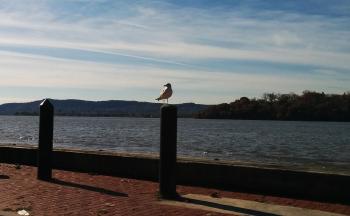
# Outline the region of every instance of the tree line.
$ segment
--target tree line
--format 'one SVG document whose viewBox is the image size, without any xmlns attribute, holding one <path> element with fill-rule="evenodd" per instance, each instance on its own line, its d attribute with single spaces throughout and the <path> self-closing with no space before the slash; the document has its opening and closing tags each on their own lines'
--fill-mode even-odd
<svg viewBox="0 0 350 216">
<path fill-rule="evenodd" d="M 265 120 L 286 120 L 309 121 L 350 121 L 350 92 L 342 94 L 328 94 L 311 91 L 305 91 L 300 95 L 292 93 L 286 94 L 266 93 L 260 98 L 256 98 L 250 99 L 246 97 L 241 97 L 240 99 L 230 103 L 226 103 L 210 106 L 204 110 L 195 114 L 196 118 L 234 119 Z"/>
</svg>

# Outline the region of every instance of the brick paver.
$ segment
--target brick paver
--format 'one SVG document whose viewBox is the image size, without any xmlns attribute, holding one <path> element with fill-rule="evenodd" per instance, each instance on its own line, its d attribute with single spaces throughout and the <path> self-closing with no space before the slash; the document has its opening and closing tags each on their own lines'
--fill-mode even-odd
<svg viewBox="0 0 350 216">
<path fill-rule="evenodd" d="M 157 196 L 158 183 L 154 182 L 99 175 L 56 170 L 53 171 L 54 181 L 50 182 L 40 181 L 36 179 L 36 167 L 24 166 L 19 167 L 11 164 L 6 164 L 0 163 L 0 212 L 6 212 L 11 213 L 21 209 L 25 209 L 32 215 L 132 215 L 194 215 L 217 216 L 224 214 L 210 212 L 201 210 L 184 208 L 159 204 Z M 252 194 L 225 191 L 205 188 L 184 186 L 178 186 L 177 191 L 181 194 L 185 194 L 192 193 L 242 199 L 279 204 L 333 212 L 350 215 L 350 206 L 338 204 L 326 203 Z"/>
</svg>

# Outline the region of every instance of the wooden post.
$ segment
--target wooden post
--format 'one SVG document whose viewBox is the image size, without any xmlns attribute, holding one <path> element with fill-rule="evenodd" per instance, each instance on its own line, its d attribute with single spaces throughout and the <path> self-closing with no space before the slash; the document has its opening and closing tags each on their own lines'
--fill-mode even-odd
<svg viewBox="0 0 350 216">
<path fill-rule="evenodd" d="M 39 134 L 39 144 L 37 162 L 38 169 L 37 178 L 41 180 L 50 180 L 52 177 L 52 161 L 53 139 L 53 129 L 54 111 L 54 107 L 47 98 L 40 105 L 40 111 Z"/>
<path fill-rule="evenodd" d="M 176 165 L 177 143 L 177 107 L 173 105 L 166 104 L 161 107 L 161 111 L 160 146 L 160 152 L 159 175 L 159 194 L 161 198 L 172 199 L 177 197 L 176 188 Z"/>
</svg>

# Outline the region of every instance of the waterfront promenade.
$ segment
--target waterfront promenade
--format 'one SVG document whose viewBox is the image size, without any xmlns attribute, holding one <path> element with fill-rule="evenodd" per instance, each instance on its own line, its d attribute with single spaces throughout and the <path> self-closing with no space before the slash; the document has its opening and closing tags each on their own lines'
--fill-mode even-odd
<svg viewBox="0 0 350 216">
<path fill-rule="evenodd" d="M 207 201 L 191 199 L 183 202 L 169 202 L 159 200 L 157 196 L 158 187 L 158 183 L 149 181 L 131 179 L 99 175 L 92 173 L 82 173 L 57 170 L 53 170 L 53 181 L 49 182 L 37 180 L 36 171 L 36 167 L 28 166 L 17 166 L 13 164 L 0 163 L 0 215 L 8 216 L 17 215 L 19 210 L 25 210 L 31 215 L 149 215 L 204 215 L 208 216 L 223 215 L 278 215 L 261 211 L 254 207 L 248 205 L 244 208 L 227 204 L 223 204 L 219 202 L 225 198 L 238 199 L 244 201 L 256 201 L 259 203 L 268 205 L 267 209 L 276 206 L 280 206 L 299 207 L 295 209 L 307 212 L 310 210 L 322 210 L 318 213 L 326 215 L 350 215 L 350 206 L 333 203 L 324 203 L 320 202 L 270 196 L 224 191 L 215 189 L 177 185 L 177 192 L 184 197 L 187 194 L 196 194 L 197 197 L 207 197 L 218 202 Z"/>
</svg>

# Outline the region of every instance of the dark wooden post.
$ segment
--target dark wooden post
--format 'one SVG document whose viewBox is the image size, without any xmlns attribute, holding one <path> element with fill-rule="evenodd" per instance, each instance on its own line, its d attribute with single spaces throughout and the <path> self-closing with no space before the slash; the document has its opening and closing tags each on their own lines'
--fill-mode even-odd
<svg viewBox="0 0 350 216">
<path fill-rule="evenodd" d="M 53 129 L 54 111 L 54 107 L 47 98 L 40 105 L 40 111 L 39 134 L 39 144 L 37 162 L 38 169 L 37 178 L 41 180 L 50 180 L 52 177 L 52 161 L 53 139 Z"/>
<path fill-rule="evenodd" d="M 166 104 L 161 107 L 161 112 L 160 145 L 160 152 L 159 175 L 159 194 L 161 198 L 172 199 L 177 197 L 176 188 L 176 165 L 177 143 L 177 107 L 173 105 Z"/>
</svg>

